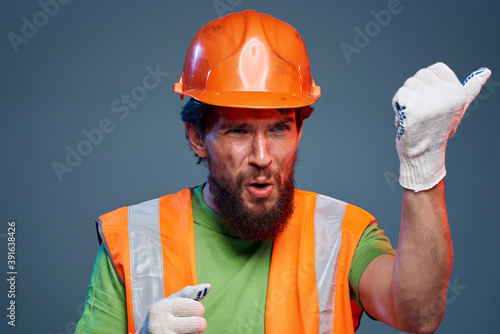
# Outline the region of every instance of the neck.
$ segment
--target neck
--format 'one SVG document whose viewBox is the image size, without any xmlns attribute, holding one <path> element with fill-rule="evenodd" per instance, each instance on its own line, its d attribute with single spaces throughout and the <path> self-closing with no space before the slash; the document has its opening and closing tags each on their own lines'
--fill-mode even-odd
<svg viewBox="0 0 500 334">
<path fill-rule="evenodd" d="M 210 186 L 209 182 L 207 182 L 202 192 L 203 198 L 205 202 L 208 206 L 211 209 L 215 212 L 219 214 L 220 214 L 215 205 L 213 195 L 210 191 Z"/>
</svg>

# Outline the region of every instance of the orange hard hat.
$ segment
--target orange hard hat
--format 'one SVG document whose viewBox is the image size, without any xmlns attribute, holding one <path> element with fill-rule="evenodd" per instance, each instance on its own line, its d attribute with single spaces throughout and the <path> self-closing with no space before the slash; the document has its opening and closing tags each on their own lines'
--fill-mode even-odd
<svg viewBox="0 0 500 334">
<path fill-rule="evenodd" d="M 233 13 L 210 22 L 200 29 L 191 42 L 185 60 L 183 72 L 178 83 L 174 83 L 174 93 L 188 96 L 205 103 L 219 106 L 249 108 L 289 108 L 306 106 L 316 102 L 320 94 L 320 87 L 316 86 L 312 77 L 306 47 L 299 33 L 290 25 L 267 14 L 261 14 L 251 9 L 238 13 Z"/>
</svg>

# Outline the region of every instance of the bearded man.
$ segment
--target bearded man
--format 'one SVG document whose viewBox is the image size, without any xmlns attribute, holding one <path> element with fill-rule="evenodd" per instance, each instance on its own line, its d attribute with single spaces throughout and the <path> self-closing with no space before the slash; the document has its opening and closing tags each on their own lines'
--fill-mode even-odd
<svg viewBox="0 0 500 334">
<path fill-rule="evenodd" d="M 360 208 L 323 195 L 295 189 L 294 171 L 303 122 L 312 112 L 311 104 L 321 95 L 312 78 L 307 53 L 301 37 L 293 27 L 268 15 L 248 10 L 211 21 L 200 30 L 190 45 L 180 80 L 174 86 L 174 92 L 191 97 L 181 112 L 187 137 L 196 156 L 208 166 L 209 176 L 205 184 L 143 203 L 115 210 L 100 217 L 98 224 L 101 246 L 94 268 L 86 300 L 86 306 L 76 333 L 344 333 L 353 333 L 358 327 L 362 312 L 399 330 L 420 333 L 433 333 L 443 318 L 447 285 L 451 271 L 452 249 L 444 199 L 444 156 L 447 139 L 453 135 L 465 111 L 489 76 L 490 70 L 483 68 L 473 73 L 462 86 L 452 71 L 444 64 L 438 63 L 420 71 L 406 82 L 393 99 L 397 129 L 396 144 L 401 163 L 400 182 L 404 189 L 399 248 L 395 252 L 374 217 Z"/>
</svg>

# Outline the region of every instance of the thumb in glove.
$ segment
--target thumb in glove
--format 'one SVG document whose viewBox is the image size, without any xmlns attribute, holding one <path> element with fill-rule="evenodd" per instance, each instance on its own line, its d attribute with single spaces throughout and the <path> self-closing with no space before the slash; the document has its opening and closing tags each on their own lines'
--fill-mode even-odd
<svg viewBox="0 0 500 334">
<path fill-rule="evenodd" d="M 450 134 L 450 139 L 455 133 L 459 123 L 463 117 L 465 112 L 481 90 L 481 89 L 491 75 L 491 71 L 486 66 L 475 71 L 468 76 L 462 84 L 467 96 L 466 101 L 462 109 L 462 112 L 458 121 L 454 126 Z"/>
<path fill-rule="evenodd" d="M 200 333 L 206 329 L 207 325 L 206 320 L 202 317 L 204 313 L 204 307 L 200 301 L 206 296 L 210 289 L 210 284 L 201 284 L 194 286 L 188 286 L 177 292 L 151 305 L 145 320 L 138 334 L 155 334 Z"/>
</svg>

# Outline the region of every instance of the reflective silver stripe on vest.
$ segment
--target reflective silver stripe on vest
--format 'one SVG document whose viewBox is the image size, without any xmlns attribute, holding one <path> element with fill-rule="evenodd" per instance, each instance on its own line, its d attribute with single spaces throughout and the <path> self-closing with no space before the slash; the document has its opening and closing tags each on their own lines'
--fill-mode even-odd
<svg viewBox="0 0 500 334">
<path fill-rule="evenodd" d="M 162 253 L 160 231 L 159 206 L 159 199 L 156 199 L 128 207 L 128 224 L 130 256 L 131 285 L 133 306 L 134 322 L 137 331 L 138 331 L 147 315 L 148 307 L 153 303 L 164 298 L 163 269 Z"/>
<path fill-rule="evenodd" d="M 319 322 L 319 333 L 333 333 L 335 289 L 336 283 L 336 270 L 341 244 L 341 230 L 344 213 L 345 213 L 346 203 L 323 195 L 317 195 L 316 206 L 314 218 L 315 240 L 315 264 L 319 303 Z"/>
</svg>

